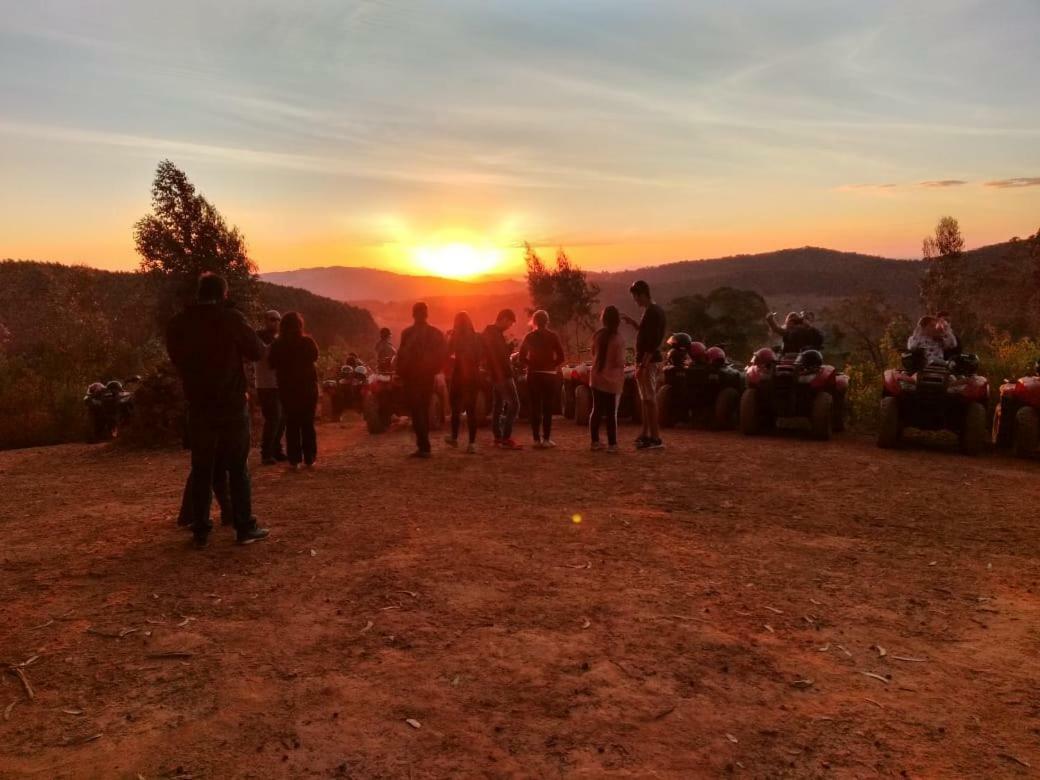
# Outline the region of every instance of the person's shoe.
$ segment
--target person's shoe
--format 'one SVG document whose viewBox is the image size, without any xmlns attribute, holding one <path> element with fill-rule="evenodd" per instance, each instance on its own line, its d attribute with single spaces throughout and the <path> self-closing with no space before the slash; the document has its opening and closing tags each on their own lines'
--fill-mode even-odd
<svg viewBox="0 0 1040 780">
<path fill-rule="evenodd" d="M 606 453 L 617 454 L 619 451 L 618 446 L 615 444 L 611 445 L 608 445 L 606 449 Z"/>
<path fill-rule="evenodd" d="M 519 450 L 523 449 L 522 445 L 517 442 L 511 438 L 507 438 L 502 440 L 500 444 L 503 449 L 515 450 Z"/>
<path fill-rule="evenodd" d="M 192 543 L 192 547 L 197 550 L 201 550 L 208 547 L 208 537 L 193 536 Z"/>
<path fill-rule="evenodd" d="M 652 438 L 647 440 L 643 448 L 644 449 L 660 449 L 664 448 L 664 444 L 660 438 Z"/>
<path fill-rule="evenodd" d="M 423 459 L 427 459 L 432 457 L 432 453 L 422 450 L 416 450 L 408 456 L 412 458 Z"/>
<path fill-rule="evenodd" d="M 269 530 L 255 526 L 247 531 L 238 533 L 236 539 L 237 544 L 242 545 L 246 545 L 266 539 L 269 534 Z"/>
<path fill-rule="evenodd" d="M 454 448 L 458 448 L 458 440 L 450 435 L 444 437 L 445 443 L 449 446 Z"/>
<path fill-rule="evenodd" d="M 180 527 L 190 528 L 192 524 L 190 517 L 178 516 L 177 522 L 177 526 Z"/>
<path fill-rule="evenodd" d="M 495 438 L 492 446 L 499 447 L 502 445 L 503 439 L 499 438 Z"/>
<path fill-rule="evenodd" d="M 477 450 L 474 443 L 469 443 L 465 449 L 466 454 L 476 454 Z"/>
<path fill-rule="evenodd" d="M 543 443 L 541 439 L 534 439 L 532 443 L 532 447 L 536 449 L 540 449 L 543 448 Z"/>
<path fill-rule="evenodd" d="M 306 463 L 305 462 L 304 467 L 309 470 L 310 470 L 314 469 L 315 465 L 314 461 Z"/>
<path fill-rule="evenodd" d="M 300 471 L 302 465 L 298 463 L 289 463 L 287 467 L 289 471 L 294 471 L 292 472 Z"/>
<path fill-rule="evenodd" d="M 604 449 L 604 447 L 602 443 L 598 441 L 593 441 L 590 447 L 591 451 L 600 451 Z"/>
<path fill-rule="evenodd" d="M 635 438 L 634 443 L 637 448 L 641 448 L 642 444 L 649 440 L 649 437 L 641 434 Z"/>
<path fill-rule="evenodd" d="M 266 466 L 274 465 L 278 462 L 275 458 L 271 457 L 263 457 L 261 463 Z"/>
<path fill-rule="evenodd" d="M 554 449 L 557 445 L 553 440 L 549 439 L 543 439 L 542 442 L 542 447 L 546 449 Z"/>
</svg>

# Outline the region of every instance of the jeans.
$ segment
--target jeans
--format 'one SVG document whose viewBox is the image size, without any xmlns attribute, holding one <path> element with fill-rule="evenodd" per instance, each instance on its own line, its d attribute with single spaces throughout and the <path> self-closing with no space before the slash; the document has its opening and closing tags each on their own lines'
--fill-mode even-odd
<svg viewBox="0 0 1040 780">
<path fill-rule="evenodd" d="M 516 384 L 513 378 L 509 378 L 494 384 L 493 389 L 492 427 L 494 438 L 498 440 L 511 439 L 513 426 L 519 408 L 519 399 Z"/>
<path fill-rule="evenodd" d="M 285 432 L 286 424 L 277 388 L 257 388 L 257 395 L 264 421 L 260 449 L 262 459 L 269 460 L 276 459 L 283 455 L 282 438 Z"/>
<path fill-rule="evenodd" d="M 418 451 L 427 453 L 431 452 L 431 446 L 429 434 L 430 424 L 429 413 L 434 387 L 434 376 L 409 379 L 405 389 Z"/>
<path fill-rule="evenodd" d="M 214 471 L 213 494 L 220 509 L 222 525 L 233 525 L 233 519 L 229 488 L 228 472 L 222 463 L 218 463 Z M 192 526 L 191 506 L 192 502 L 192 482 L 190 473 L 182 495 L 182 500 L 178 520 L 178 526 Z"/>
<path fill-rule="evenodd" d="M 189 434 L 191 454 L 191 513 L 193 533 L 197 539 L 205 539 L 212 528 L 210 509 L 213 495 L 212 488 L 217 470 L 222 467 L 227 470 L 233 524 L 240 535 L 252 529 L 251 485 L 247 462 L 250 449 L 250 429 L 248 409 L 244 403 L 238 411 L 213 412 L 193 409 L 189 411 Z"/>
<path fill-rule="evenodd" d="M 308 465 L 313 464 L 316 458 L 317 450 L 315 423 L 316 403 L 291 408 L 285 406 L 285 425 L 287 453 L 289 464 L 296 465 L 302 462 Z"/>
<path fill-rule="evenodd" d="M 592 388 L 593 404 L 589 422 L 591 441 L 595 443 L 599 442 L 599 433 L 601 418 L 606 417 L 608 444 L 614 447 L 617 443 L 617 417 L 618 395 L 604 391 Z"/>
<path fill-rule="evenodd" d="M 473 382 L 467 383 L 459 379 L 454 379 L 451 386 L 450 398 L 451 408 L 451 437 L 457 441 L 461 425 L 461 413 L 466 413 L 469 443 L 475 443 L 477 431 L 476 401 L 478 392 L 477 384 Z"/>
<path fill-rule="evenodd" d="M 558 377 L 555 373 L 533 372 L 527 374 L 527 386 L 530 397 L 530 420 L 533 437 L 536 442 L 540 439 L 549 440 L 551 435 L 554 395 L 559 394 L 559 386 Z"/>
</svg>

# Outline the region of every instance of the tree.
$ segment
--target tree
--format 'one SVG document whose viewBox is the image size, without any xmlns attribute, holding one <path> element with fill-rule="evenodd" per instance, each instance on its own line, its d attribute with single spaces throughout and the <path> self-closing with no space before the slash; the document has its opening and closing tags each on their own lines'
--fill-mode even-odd
<svg viewBox="0 0 1040 780">
<path fill-rule="evenodd" d="M 706 295 L 684 296 L 673 300 L 667 316 L 674 330 L 689 333 L 694 339 L 702 341 L 708 345 L 722 345 L 735 357 L 742 359 L 764 343 L 769 333 L 764 320 L 768 310 L 765 300 L 755 291 L 738 289 L 726 286 L 714 289 Z"/>
<path fill-rule="evenodd" d="M 140 269 L 161 277 L 170 283 L 168 288 L 182 295 L 189 289 L 193 289 L 195 281 L 202 272 L 219 273 L 227 278 L 234 299 L 241 304 L 249 304 L 255 295 L 256 267 L 249 257 L 244 237 L 236 226 L 229 227 L 220 212 L 196 190 L 185 174 L 169 160 L 163 160 L 158 166 L 152 188 L 152 213 L 139 220 L 133 228 L 136 248 L 141 257 Z"/>
<path fill-rule="evenodd" d="M 922 244 L 922 255 L 928 266 L 921 283 L 921 303 L 929 313 L 948 312 L 956 324 L 962 336 L 977 331 L 977 318 L 970 304 L 970 294 L 971 284 L 963 258 L 964 240 L 961 234 L 958 221 L 951 216 L 943 216 L 937 224 L 933 235 L 925 238 Z"/>
<path fill-rule="evenodd" d="M 583 342 L 582 331 L 591 331 L 595 322 L 595 308 L 598 302 L 599 286 L 588 282 L 586 272 L 573 263 L 561 247 L 557 252 L 554 269 L 550 270 L 540 258 L 530 244 L 525 242 L 525 263 L 527 267 L 527 283 L 529 293 L 534 309 L 543 309 L 549 314 L 551 322 L 562 332 L 569 325 L 573 325 L 573 352 L 580 353 Z"/>
<path fill-rule="evenodd" d="M 889 333 L 891 324 L 903 316 L 883 298 L 880 293 L 872 291 L 855 297 L 843 299 L 833 306 L 824 310 L 823 316 L 831 325 L 834 338 L 836 342 L 850 348 L 852 362 L 870 361 L 878 372 L 883 371 L 889 361 L 889 357 L 886 353 L 886 337 Z"/>
</svg>

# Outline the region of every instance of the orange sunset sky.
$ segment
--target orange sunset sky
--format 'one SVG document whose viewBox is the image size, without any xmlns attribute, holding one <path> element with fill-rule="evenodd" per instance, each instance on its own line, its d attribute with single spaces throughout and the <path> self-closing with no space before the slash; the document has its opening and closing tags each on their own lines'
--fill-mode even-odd
<svg viewBox="0 0 1040 780">
<path fill-rule="evenodd" d="M 899 257 L 918 257 L 921 238 L 944 213 L 958 216 L 970 247 L 1040 229 L 1040 105 L 1036 100 L 1036 74 L 1040 72 L 1040 5 L 1033 0 L 925 0 L 865 3 L 840 0 L 526 3 L 444 0 L 435 4 L 400 2 L 20 2 L 1 0 L 0 33 L 0 257 L 52 260 L 123 270 L 137 266 L 130 228 L 149 208 L 149 185 L 157 161 L 170 157 L 245 235 L 261 271 L 339 264 L 461 276 L 517 273 L 524 239 L 546 249 L 564 245 L 585 268 L 607 269 L 811 244 Z"/>
</svg>

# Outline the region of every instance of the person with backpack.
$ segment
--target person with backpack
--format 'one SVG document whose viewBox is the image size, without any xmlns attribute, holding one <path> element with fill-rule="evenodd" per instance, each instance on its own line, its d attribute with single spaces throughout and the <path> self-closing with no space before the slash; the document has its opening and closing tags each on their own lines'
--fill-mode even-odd
<svg viewBox="0 0 1040 780">
<path fill-rule="evenodd" d="M 319 355 L 317 344 L 305 331 L 304 318 L 297 312 L 289 312 L 282 319 L 278 338 L 271 344 L 268 354 L 268 364 L 276 373 L 280 399 L 285 415 L 287 455 L 290 469 L 298 470 L 302 462 L 308 468 L 313 467 L 317 454 L 317 440 L 315 426 L 315 417 L 318 400 L 318 379 L 315 365 Z"/>
<path fill-rule="evenodd" d="M 450 418 L 451 432 L 444 440 L 450 447 L 457 447 L 461 423 L 461 414 L 465 411 L 468 431 L 467 454 L 474 454 L 478 422 L 477 418 L 476 405 L 480 381 L 480 368 L 482 357 L 482 343 L 467 312 L 463 311 L 456 314 L 452 330 L 447 340 L 447 353 L 449 364 L 448 378 L 451 413 Z"/>
<path fill-rule="evenodd" d="M 619 331 L 621 319 L 618 309 L 614 306 L 606 306 L 601 316 L 602 327 L 594 334 L 592 346 L 592 364 L 590 374 L 590 384 L 593 400 L 589 423 L 592 451 L 604 450 L 599 436 L 601 421 L 606 420 L 607 441 L 606 452 L 617 453 L 617 412 L 619 397 L 623 390 L 625 375 L 625 343 Z"/>
<path fill-rule="evenodd" d="M 423 302 L 416 302 L 413 307 L 413 324 L 402 332 L 397 357 L 397 371 L 404 385 L 416 440 L 416 449 L 410 457 L 427 458 L 432 456 L 429 434 L 430 423 L 429 414 L 437 374 L 443 371 L 446 354 L 446 344 L 443 332 L 428 323 L 429 314 L 427 304 Z"/>
<path fill-rule="evenodd" d="M 526 369 L 526 380 L 530 401 L 530 420 L 535 448 L 553 448 L 557 445 L 551 440 L 553 397 L 560 395 L 559 369 L 566 357 L 558 334 L 549 328 L 549 314 L 543 310 L 537 310 L 532 316 L 533 329 L 524 338 L 519 349 L 519 364 Z"/>
</svg>

